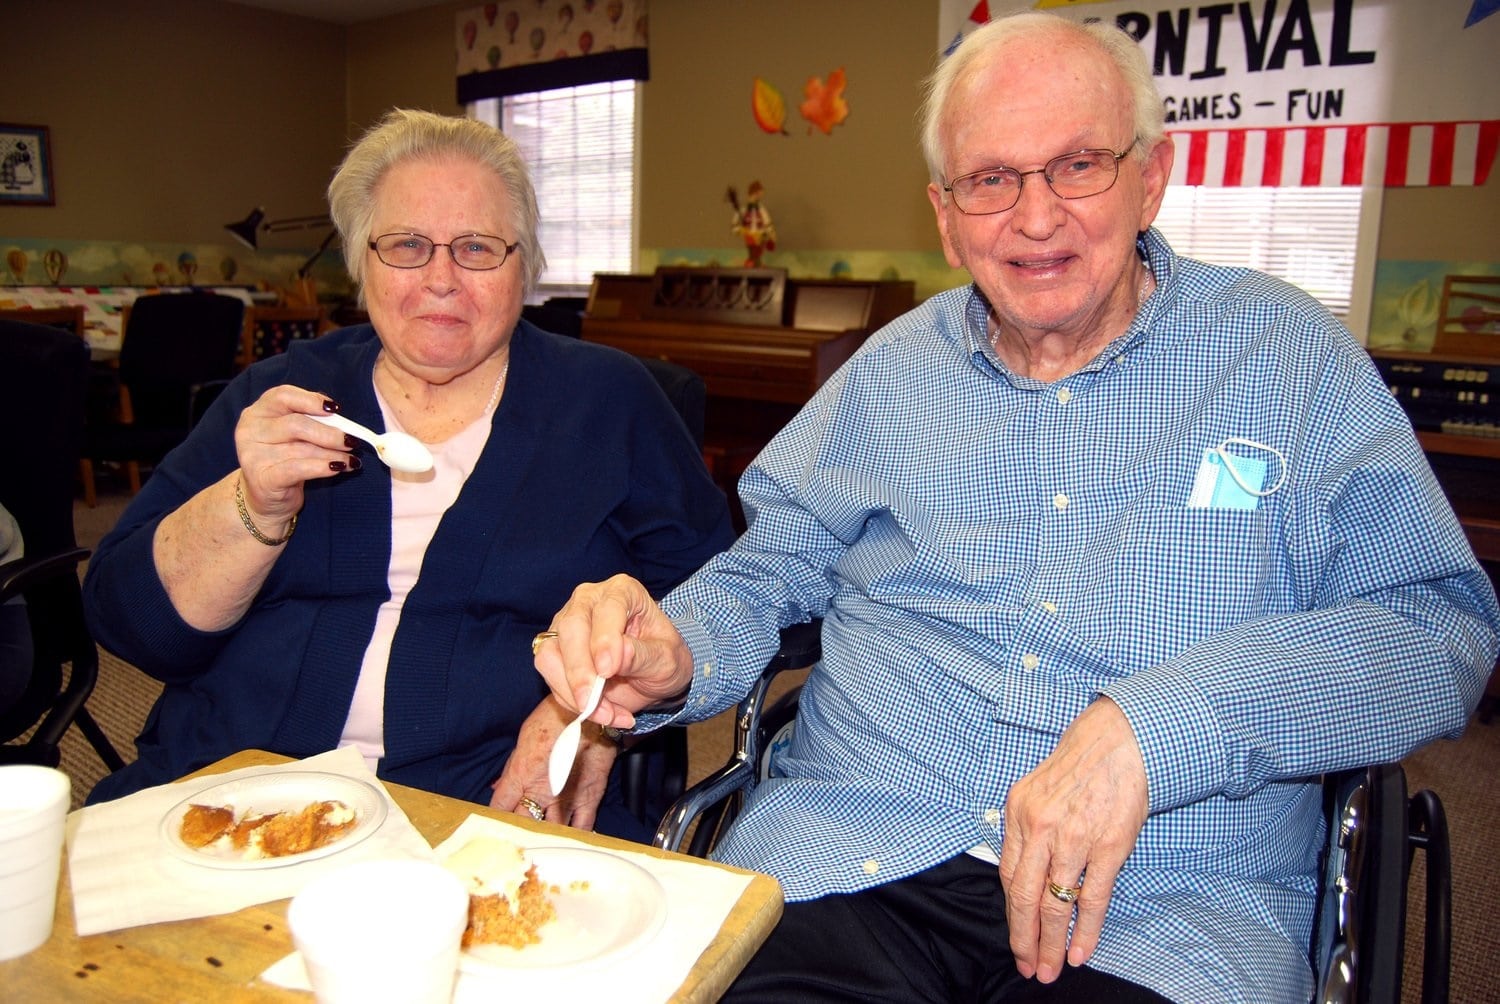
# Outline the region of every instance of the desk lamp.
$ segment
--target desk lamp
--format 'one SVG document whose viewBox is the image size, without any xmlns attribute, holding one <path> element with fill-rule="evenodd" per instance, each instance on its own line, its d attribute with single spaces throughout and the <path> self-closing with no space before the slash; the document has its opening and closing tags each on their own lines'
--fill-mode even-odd
<svg viewBox="0 0 1500 1004">
<path fill-rule="evenodd" d="M 226 224 L 225 228 L 241 243 L 253 251 L 258 250 L 258 236 L 260 232 L 276 232 L 327 227 L 332 227 L 332 220 L 326 215 L 293 217 L 267 221 L 263 208 L 257 207 L 242 220 Z M 315 296 L 312 296 L 308 277 L 313 266 L 338 236 L 337 228 L 332 228 L 318 248 L 297 270 L 296 274 L 302 297 L 315 302 Z"/>
</svg>

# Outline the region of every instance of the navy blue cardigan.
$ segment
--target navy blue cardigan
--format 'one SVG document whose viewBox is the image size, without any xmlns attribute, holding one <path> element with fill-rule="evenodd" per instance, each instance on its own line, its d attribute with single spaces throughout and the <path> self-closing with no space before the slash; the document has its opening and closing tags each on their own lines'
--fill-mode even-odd
<svg viewBox="0 0 1500 1004">
<path fill-rule="evenodd" d="M 386 686 L 382 778 L 483 804 L 514 746 L 519 726 L 546 693 L 528 644 L 579 583 L 629 572 L 660 596 L 731 542 L 726 500 L 707 475 L 695 445 L 652 377 L 635 359 L 614 350 L 544 332 L 523 320 L 513 335 L 507 385 L 479 462 L 435 532 L 393 640 Z M 288 383 L 322 392 L 340 403 L 343 414 L 374 429 L 384 428 L 371 383 L 380 343 L 366 324 L 292 344 L 290 351 L 257 364 L 236 378 L 185 442 L 158 467 L 92 557 L 84 585 L 89 624 L 102 646 L 167 684 L 137 742 L 138 760 L 99 782 L 89 800 L 100 801 L 169 781 L 243 748 L 260 748 L 299 758 L 334 748 L 340 737 L 378 607 L 386 598 L 391 541 L 389 473 L 367 450 L 361 471 L 309 482 L 297 529 L 248 612 L 230 629 L 209 633 L 193 630 L 176 614 L 154 569 L 151 540 L 162 517 L 237 466 L 232 432 L 240 411 L 272 386 Z"/>
</svg>

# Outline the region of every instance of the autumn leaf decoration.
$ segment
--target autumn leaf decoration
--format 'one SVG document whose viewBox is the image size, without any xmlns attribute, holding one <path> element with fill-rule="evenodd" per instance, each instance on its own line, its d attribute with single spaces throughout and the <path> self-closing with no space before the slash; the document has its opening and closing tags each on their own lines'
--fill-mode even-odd
<svg viewBox="0 0 1500 1004">
<path fill-rule="evenodd" d="M 826 84 L 817 77 L 810 77 L 804 88 L 805 99 L 798 108 L 802 117 L 826 135 L 830 135 L 834 126 L 841 124 L 847 118 L 849 110 L 843 95 L 846 84 L 846 72 L 842 67 L 829 74 Z"/>
<path fill-rule="evenodd" d="M 766 133 L 786 135 L 784 124 L 786 111 L 784 98 L 774 86 L 757 76 L 753 81 L 752 96 L 752 112 L 758 127 Z"/>
</svg>

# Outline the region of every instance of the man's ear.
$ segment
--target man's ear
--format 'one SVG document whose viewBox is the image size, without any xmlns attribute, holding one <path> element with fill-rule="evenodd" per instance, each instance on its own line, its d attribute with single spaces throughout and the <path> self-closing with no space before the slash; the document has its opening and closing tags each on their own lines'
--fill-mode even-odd
<svg viewBox="0 0 1500 1004">
<path fill-rule="evenodd" d="M 1143 190 L 1142 216 L 1138 230 L 1143 232 L 1151 225 L 1160 209 L 1175 158 L 1175 145 L 1170 137 L 1164 135 L 1149 149 L 1141 166 Z"/>
<path fill-rule="evenodd" d="M 933 207 L 946 261 L 953 268 L 962 268 L 966 267 L 949 233 L 949 215 L 944 200 L 945 194 L 940 186 L 935 183 L 929 183 L 927 190 L 929 200 Z"/>
</svg>

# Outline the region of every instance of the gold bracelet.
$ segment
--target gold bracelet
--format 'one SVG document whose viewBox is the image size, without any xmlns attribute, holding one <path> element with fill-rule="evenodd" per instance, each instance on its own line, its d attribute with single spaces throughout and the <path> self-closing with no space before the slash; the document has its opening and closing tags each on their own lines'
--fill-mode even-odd
<svg viewBox="0 0 1500 1004">
<path fill-rule="evenodd" d="M 274 539 L 267 536 L 258 529 L 252 520 L 246 506 L 241 478 L 237 475 L 236 479 L 234 497 L 239 516 L 244 526 L 257 541 L 268 546 L 279 546 L 287 542 L 292 536 L 296 528 L 299 514 L 293 515 L 286 529 L 286 534 L 279 539 Z"/>
</svg>

